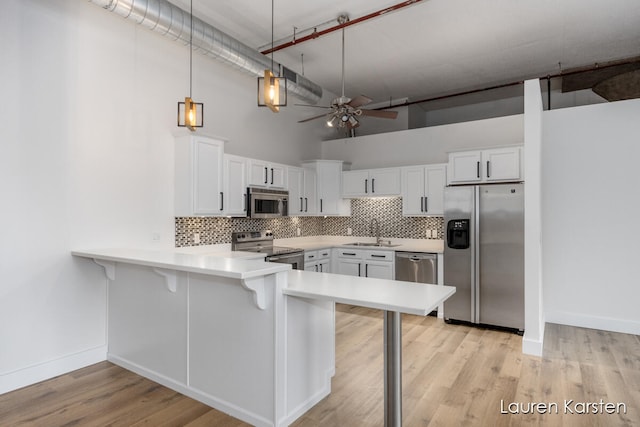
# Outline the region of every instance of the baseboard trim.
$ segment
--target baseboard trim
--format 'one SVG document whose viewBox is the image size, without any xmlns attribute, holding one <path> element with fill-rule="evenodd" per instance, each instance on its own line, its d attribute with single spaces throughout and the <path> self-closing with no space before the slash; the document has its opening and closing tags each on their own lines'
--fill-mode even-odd
<svg viewBox="0 0 640 427">
<path fill-rule="evenodd" d="M 545 316 L 546 322 L 564 325 L 622 333 L 640 335 L 640 321 L 627 320 L 623 319 L 588 315 L 577 313 L 554 311 L 546 311 Z"/>
<path fill-rule="evenodd" d="M 56 359 L 22 368 L 11 372 L 0 374 L 0 394 L 2 394 L 44 381 L 93 364 L 106 360 L 107 346 L 103 345 Z"/>
</svg>

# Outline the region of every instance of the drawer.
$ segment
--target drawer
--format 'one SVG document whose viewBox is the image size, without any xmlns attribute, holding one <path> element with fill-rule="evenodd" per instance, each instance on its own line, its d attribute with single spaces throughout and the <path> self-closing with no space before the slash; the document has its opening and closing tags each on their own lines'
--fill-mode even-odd
<svg viewBox="0 0 640 427">
<path fill-rule="evenodd" d="M 318 258 L 316 259 L 329 259 L 331 256 L 331 249 L 322 249 L 317 251 L 318 255 Z"/>
<path fill-rule="evenodd" d="M 365 252 L 365 259 L 375 261 L 386 261 L 390 262 L 394 261 L 394 253 L 395 252 L 391 251 L 370 250 Z"/>
<path fill-rule="evenodd" d="M 363 253 L 362 255 L 362 251 L 353 249 L 338 249 L 338 257 L 343 258 L 358 259 L 362 259 Z"/>
<path fill-rule="evenodd" d="M 314 261 L 317 259 L 318 259 L 318 251 L 305 251 L 304 254 L 304 260 L 305 262 Z"/>
</svg>

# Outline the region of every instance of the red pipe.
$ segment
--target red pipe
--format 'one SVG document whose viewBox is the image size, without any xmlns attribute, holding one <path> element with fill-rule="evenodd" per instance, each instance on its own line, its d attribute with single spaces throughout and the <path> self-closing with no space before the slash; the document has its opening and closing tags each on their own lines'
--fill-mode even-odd
<svg viewBox="0 0 640 427">
<path fill-rule="evenodd" d="M 346 22 L 321 31 L 315 31 L 311 34 L 273 47 L 260 52 L 266 55 L 273 52 L 284 49 L 303 42 L 317 38 L 324 35 L 341 29 L 385 14 L 415 4 L 424 0 L 408 0 L 383 9 L 382 9 L 364 16 Z"/>
</svg>

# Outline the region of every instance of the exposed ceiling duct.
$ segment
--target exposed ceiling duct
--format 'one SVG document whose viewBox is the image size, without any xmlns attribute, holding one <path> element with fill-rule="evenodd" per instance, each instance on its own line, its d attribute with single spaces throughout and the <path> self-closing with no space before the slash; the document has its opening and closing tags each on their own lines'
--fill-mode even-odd
<svg viewBox="0 0 640 427">
<path fill-rule="evenodd" d="M 151 30 L 188 45 L 190 36 L 190 14 L 166 0 L 88 0 L 107 10 L 134 21 Z M 264 69 L 271 69 L 271 59 L 194 16 L 193 21 L 193 46 L 196 51 L 231 65 L 256 77 L 264 76 Z M 287 78 L 287 91 L 307 103 L 316 104 L 322 96 L 322 88 L 304 77 L 283 66 L 277 65 L 282 71 L 280 75 Z"/>
</svg>

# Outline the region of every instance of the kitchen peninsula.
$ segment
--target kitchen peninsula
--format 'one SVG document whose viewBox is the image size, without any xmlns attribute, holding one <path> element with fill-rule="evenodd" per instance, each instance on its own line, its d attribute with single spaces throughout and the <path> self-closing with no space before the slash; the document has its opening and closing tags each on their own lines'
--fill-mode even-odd
<svg viewBox="0 0 640 427">
<path fill-rule="evenodd" d="M 291 270 L 289 265 L 257 261 L 253 253 L 231 252 L 188 254 L 176 250 L 110 250 L 73 251 L 74 256 L 91 259 L 104 268 L 108 283 L 108 360 L 256 426 L 287 426 L 331 392 L 331 378 L 335 372 L 335 301 L 385 310 L 385 323 L 389 315 L 392 328 L 388 351 L 402 338 L 398 331 L 400 312 L 425 315 L 456 291 L 452 287 L 343 276 Z M 390 372 L 399 378 L 400 359 Z M 388 401 L 391 413 L 397 399 Z"/>
</svg>

